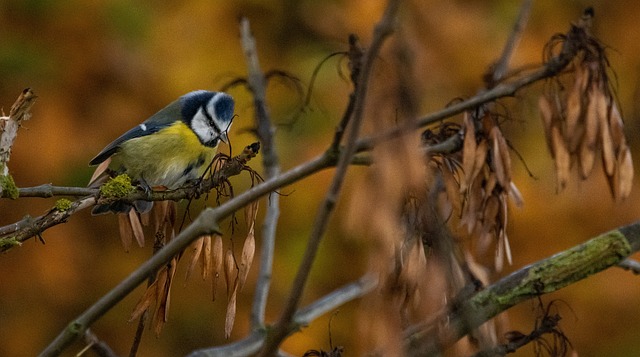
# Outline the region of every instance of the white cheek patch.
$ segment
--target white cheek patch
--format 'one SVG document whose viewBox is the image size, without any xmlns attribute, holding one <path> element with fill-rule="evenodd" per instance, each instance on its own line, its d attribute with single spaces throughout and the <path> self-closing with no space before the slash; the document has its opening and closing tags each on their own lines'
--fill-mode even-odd
<svg viewBox="0 0 640 357">
<path fill-rule="evenodd" d="M 141 131 L 146 131 L 147 129 L 147 128 L 146 124 L 142 123 L 144 124 L 140 124 L 139 127 L 143 130 Z"/>
<path fill-rule="evenodd" d="M 209 124 L 207 117 L 203 113 L 201 107 L 193 118 L 191 124 L 193 130 L 202 142 L 207 143 L 214 139 L 215 135 L 214 131 Z"/>
</svg>

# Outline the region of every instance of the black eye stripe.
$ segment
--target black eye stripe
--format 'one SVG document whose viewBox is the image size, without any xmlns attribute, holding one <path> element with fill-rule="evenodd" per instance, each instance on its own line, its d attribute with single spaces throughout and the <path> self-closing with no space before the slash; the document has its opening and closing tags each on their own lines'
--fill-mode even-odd
<svg viewBox="0 0 640 357">
<path fill-rule="evenodd" d="M 221 134 L 221 130 L 220 129 L 214 121 L 212 117 L 203 104 L 202 109 L 202 110 L 207 119 L 216 132 L 216 133 L 220 135 Z"/>
</svg>

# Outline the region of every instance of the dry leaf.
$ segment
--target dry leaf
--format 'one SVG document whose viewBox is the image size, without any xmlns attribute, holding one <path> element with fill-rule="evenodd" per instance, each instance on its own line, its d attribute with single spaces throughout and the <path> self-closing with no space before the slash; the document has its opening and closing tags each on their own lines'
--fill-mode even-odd
<svg viewBox="0 0 640 357">
<path fill-rule="evenodd" d="M 125 251 L 129 253 L 133 239 L 133 233 L 130 221 L 128 215 L 122 214 L 117 214 L 119 226 L 119 231 L 122 243 Z"/>
<path fill-rule="evenodd" d="M 159 279 L 158 290 L 158 299 L 154 316 L 154 332 L 158 337 L 164 325 L 168 320 L 168 314 L 170 303 L 170 290 L 177 266 L 177 259 L 173 258 L 167 265 L 163 271 L 164 279 Z"/>
<path fill-rule="evenodd" d="M 606 174 L 610 177 L 614 174 L 616 158 L 615 155 L 615 148 L 611 133 L 610 121 L 609 117 L 610 113 L 608 107 L 606 98 L 603 94 L 595 98 L 599 101 L 597 105 L 600 133 L 600 138 L 602 145 L 602 150 L 603 164 Z"/>
<path fill-rule="evenodd" d="M 468 192 L 467 197 L 467 202 L 464 208 L 460 223 L 461 226 L 467 226 L 467 230 L 468 234 L 471 234 L 476 226 L 476 224 L 479 219 L 478 215 L 483 201 L 482 186 L 482 180 L 478 179 L 473 182 L 471 187 Z"/>
<path fill-rule="evenodd" d="M 629 148 L 625 146 L 623 150 L 620 151 L 618 161 L 618 168 L 619 172 L 618 179 L 618 188 L 616 191 L 616 199 L 620 200 L 624 200 L 630 195 L 633 183 L 633 178 L 634 174 L 633 165 L 631 154 Z"/>
<path fill-rule="evenodd" d="M 212 268 L 211 254 L 212 248 L 211 235 L 207 235 L 203 237 L 204 242 L 203 243 L 203 252 L 202 267 L 201 272 L 203 280 L 207 279 L 208 275 Z"/>
<path fill-rule="evenodd" d="M 443 164 L 441 167 L 442 176 L 445 189 L 447 197 L 453 208 L 457 215 L 461 210 L 461 200 L 459 192 L 459 187 L 452 172 L 453 168 L 450 168 L 447 160 L 444 160 Z"/>
<path fill-rule="evenodd" d="M 598 119 L 598 105 L 599 101 L 597 96 L 603 94 L 600 92 L 593 89 L 589 92 L 589 105 L 588 103 L 584 119 L 584 136 L 580 148 L 580 173 L 583 179 L 589 177 L 589 175 L 593 169 L 593 165 L 596 157 L 596 147 L 598 139 L 599 126 Z"/>
<path fill-rule="evenodd" d="M 252 202 L 246 206 L 244 211 L 245 213 L 245 221 L 247 225 L 248 230 L 253 230 L 254 228 L 259 206 L 259 201 L 257 200 Z"/>
<path fill-rule="evenodd" d="M 189 265 L 185 274 L 185 283 L 190 277 L 200 257 L 204 245 L 204 241 L 205 237 L 199 238 L 192 243 L 189 250 L 193 253 Z"/>
<path fill-rule="evenodd" d="M 154 231 L 157 232 L 164 226 L 166 220 L 166 216 L 168 208 L 169 201 L 158 201 L 154 203 L 152 211 L 154 218 Z"/>
<path fill-rule="evenodd" d="M 538 107 L 540 111 L 546 140 L 548 147 L 549 151 L 554 154 L 552 147 L 551 134 L 551 129 L 553 117 L 553 113 L 554 113 L 552 105 L 547 97 L 541 94 L 538 101 Z"/>
<path fill-rule="evenodd" d="M 138 215 L 134 209 L 131 209 L 128 214 L 132 229 L 134 237 L 135 237 L 139 247 L 144 247 L 145 239 L 143 229 L 139 218 Z"/>
<path fill-rule="evenodd" d="M 236 262 L 231 248 L 226 251 L 224 266 L 225 276 L 227 288 L 227 296 L 230 300 L 232 291 L 236 291 L 237 282 L 238 270 L 236 266 Z"/>
<path fill-rule="evenodd" d="M 483 139 L 478 145 L 476 150 L 476 154 L 474 160 L 474 167 L 471 180 L 473 180 L 469 184 L 469 186 L 474 179 L 478 176 L 482 169 L 486 164 L 486 160 L 487 154 L 489 149 L 487 140 Z"/>
<path fill-rule="evenodd" d="M 517 207 L 522 207 L 523 205 L 523 198 L 521 193 L 513 181 L 510 182 L 509 191 L 509 195 Z"/>
<path fill-rule="evenodd" d="M 148 310 L 151 305 L 157 298 L 157 290 L 158 292 L 157 285 L 158 282 L 157 279 L 149 286 L 148 286 L 145 292 L 140 300 L 134 309 L 128 321 L 131 322 L 139 318 L 144 312 Z"/>
<path fill-rule="evenodd" d="M 488 232 L 492 230 L 495 226 L 497 222 L 498 216 L 500 209 L 500 203 L 499 199 L 494 195 L 490 195 L 487 200 L 483 212 L 483 232 Z"/>
<path fill-rule="evenodd" d="M 498 182 L 504 188 L 508 187 L 511 180 L 511 164 L 508 146 L 499 128 L 496 125 L 492 130 L 489 137 L 493 140 L 492 151 L 492 161 L 496 177 Z"/>
<path fill-rule="evenodd" d="M 237 296 L 237 289 L 235 286 L 228 302 L 225 320 L 225 338 L 228 339 L 232 331 L 234 324 L 236 312 Z"/>
<path fill-rule="evenodd" d="M 577 148 L 577 144 L 580 140 L 576 136 L 576 129 L 581 118 L 582 112 L 582 107 L 581 102 L 583 93 L 577 84 L 571 89 L 568 95 L 566 103 L 566 115 L 564 131 L 566 141 L 573 143 L 569 148 L 572 153 Z M 576 75 L 576 83 L 579 79 Z"/>
<path fill-rule="evenodd" d="M 247 278 L 254 257 L 255 251 L 255 241 L 254 230 L 252 226 L 244 242 L 241 259 L 239 266 L 238 280 L 239 290 L 242 290 Z"/>
<path fill-rule="evenodd" d="M 619 148 L 626 143 L 624 132 L 624 126 L 622 118 L 616 104 L 612 103 L 609 120 L 610 128 L 611 135 L 614 147 Z"/>
<path fill-rule="evenodd" d="M 557 126 L 553 126 L 551 130 L 552 136 L 552 141 L 554 152 L 558 190 L 559 191 L 563 190 L 566 186 L 569 180 L 570 174 L 570 167 L 571 159 L 569 153 L 567 149 Z"/>
<path fill-rule="evenodd" d="M 140 220 L 140 221 L 144 227 L 148 226 L 150 221 L 150 212 L 145 212 L 147 213 L 143 213 L 139 214 Z"/>
<path fill-rule="evenodd" d="M 223 266 L 224 260 L 223 258 L 224 254 L 222 241 L 222 237 L 216 233 L 213 237 L 212 248 L 212 297 L 213 301 L 215 301 L 218 282 L 220 276 L 223 272 Z"/>
<path fill-rule="evenodd" d="M 465 111 L 463 120 L 464 130 L 464 136 L 462 156 L 462 167 L 464 175 L 464 179 L 460 185 L 460 192 L 465 192 L 467 188 L 470 184 L 473 178 L 472 176 L 474 171 L 477 146 L 475 132 L 475 126 L 469 113 Z"/>
<path fill-rule="evenodd" d="M 109 157 L 104 161 L 97 166 L 90 180 L 89 181 L 88 187 L 96 187 L 102 184 L 108 177 L 105 173 L 109 166 L 111 162 L 111 158 Z"/>
</svg>

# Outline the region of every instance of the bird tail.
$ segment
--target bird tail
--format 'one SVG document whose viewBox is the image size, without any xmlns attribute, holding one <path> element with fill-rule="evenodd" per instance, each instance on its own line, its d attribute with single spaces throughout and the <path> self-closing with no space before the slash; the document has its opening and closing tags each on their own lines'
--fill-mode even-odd
<svg viewBox="0 0 640 357">
<path fill-rule="evenodd" d="M 149 212 L 153 206 L 153 202 L 149 201 L 139 200 L 132 204 L 124 202 L 116 202 L 108 204 L 94 206 L 92 210 L 92 215 L 100 215 L 108 213 L 123 214 L 128 214 L 133 208 L 137 212 L 141 214 Z"/>
</svg>

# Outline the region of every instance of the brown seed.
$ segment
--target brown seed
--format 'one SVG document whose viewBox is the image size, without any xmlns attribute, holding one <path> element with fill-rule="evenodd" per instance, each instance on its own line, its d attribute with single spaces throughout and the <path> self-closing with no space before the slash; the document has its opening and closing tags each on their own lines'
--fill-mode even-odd
<svg viewBox="0 0 640 357">
<path fill-rule="evenodd" d="M 598 95 L 602 96 L 602 92 L 592 89 L 589 93 L 589 101 L 584 118 L 584 125 L 585 131 L 583 139 L 580 145 L 580 171 L 583 178 L 587 178 L 592 171 L 595 161 L 596 147 L 598 136 L 599 121 L 598 106 Z"/>
<path fill-rule="evenodd" d="M 188 280 L 196 266 L 201 254 L 203 248 L 204 238 L 205 237 L 201 237 L 196 240 L 191 244 L 189 249 L 192 253 L 191 260 L 185 274 L 185 282 Z"/>
<path fill-rule="evenodd" d="M 609 120 L 611 135 L 613 142 L 614 148 L 618 149 L 626 143 L 624 132 L 624 126 L 622 118 L 616 104 L 612 103 Z"/>
<path fill-rule="evenodd" d="M 624 200 L 630 195 L 633 184 L 633 179 L 634 175 L 633 164 L 631 154 L 629 147 L 626 146 L 620 151 L 618 159 L 619 180 L 618 189 L 616 195 L 616 199 L 620 200 Z"/>
<path fill-rule="evenodd" d="M 506 155 L 502 153 L 503 147 L 499 141 L 504 140 L 498 126 L 492 128 L 490 135 L 492 142 L 492 158 L 493 170 L 497 179 L 498 183 L 503 187 L 507 187 L 509 179 L 509 174 L 505 165 L 503 158 Z"/>
<path fill-rule="evenodd" d="M 237 286 L 233 291 L 231 296 L 230 296 L 228 301 L 225 319 L 225 338 L 227 339 L 229 338 L 233 328 L 236 314 L 237 294 Z"/>
<path fill-rule="evenodd" d="M 134 209 L 129 210 L 129 218 L 134 236 L 139 246 L 140 247 L 144 247 L 145 239 L 143 229 L 139 218 L 138 215 Z"/>
<path fill-rule="evenodd" d="M 452 172 L 451 172 L 454 168 L 449 166 L 446 159 L 441 167 L 442 176 L 445 189 L 447 197 L 453 208 L 455 213 L 458 214 L 461 210 L 461 199 L 459 191 L 459 187 Z"/>
<path fill-rule="evenodd" d="M 581 101 L 582 95 L 583 94 L 577 86 L 574 86 L 569 93 L 567 100 L 566 117 L 564 131 L 565 137 L 567 141 L 575 136 L 577 124 L 581 121 L 582 112 L 583 113 Z M 572 151 L 575 151 L 576 147 L 572 147 L 568 148 Z M 579 140 L 571 140 L 571 142 L 575 141 L 577 142 Z"/>
<path fill-rule="evenodd" d="M 551 129 L 554 111 L 551 103 L 547 97 L 541 94 L 538 101 L 538 107 L 540 111 L 547 145 L 550 152 L 554 154 L 552 147 L 551 138 Z"/>
<path fill-rule="evenodd" d="M 551 131 L 552 135 L 552 140 L 555 156 L 555 161 L 558 190 L 559 191 L 563 190 L 566 186 L 569 180 L 570 174 L 570 168 L 571 158 L 561 134 L 557 126 L 553 126 Z"/>
<path fill-rule="evenodd" d="M 242 254 L 241 259 L 239 266 L 238 283 L 240 291 L 245 283 L 253 260 L 255 252 L 255 240 L 254 231 L 252 227 L 245 239 L 243 246 Z"/>
<path fill-rule="evenodd" d="M 477 146 L 475 132 L 475 127 L 469 113 L 465 111 L 463 121 L 465 137 L 464 135 L 462 158 L 462 167 L 464 175 L 464 179 L 460 185 L 460 191 L 464 193 L 470 184 L 473 178 L 472 176 L 474 171 L 475 165 L 476 150 Z"/>
<path fill-rule="evenodd" d="M 216 233 L 213 237 L 212 248 L 212 297 L 213 301 L 215 301 L 218 282 L 220 276 L 223 272 L 223 257 L 224 253 L 223 250 L 222 237 Z"/>
<path fill-rule="evenodd" d="M 235 258 L 231 249 L 229 249 L 226 251 L 224 268 L 227 287 L 227 296 L 230 300 L 232 292 L 236 290 L 237 286 L 238 269 L 237 268 Z"/>
<path fill-rule="evenodd" d="M 128 215 L 122 214 L 118 214 L 119 231 L 122 243 L 125 251 L 129 253 L 133 239 L 133 233 Z"/>
</svg>

